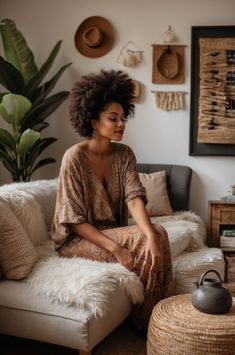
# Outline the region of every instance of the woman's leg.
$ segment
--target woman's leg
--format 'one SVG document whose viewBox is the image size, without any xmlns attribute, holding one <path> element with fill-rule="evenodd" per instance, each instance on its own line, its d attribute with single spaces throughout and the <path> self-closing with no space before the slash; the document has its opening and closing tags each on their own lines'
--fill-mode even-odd
<svg viewBox="0 0 235 355">
<path fill-rule="evenodd" d="M 136 238 L 138 235 L 139 242 L 133 242 L 136 244 L 138 251 L 138 258 L 136 262 L 135 269 L 136 274 L 140 277 L 145 289 L 145 296 L 144 301 L 142 304 L 135 307 L 132 313 L 132 319 L 137 328 L 143 329 L 147 330 L 150 317 L 154 306 L 162 299 L 167 297 L 171 289 L 172 277 L 172 266 L 170 250 L 167 232 L 161 224 L 154 224 L 154 229 L 155 229 L 160 242 L 161 254 L 162 257 L 157 266 L 157 270 L 153 271 L 151 269 L 152 262 L 150 254 L 145 261 L 145 252 L 147 239 L 139 229 L 134 233 Z M 134 251 L 136 253 L 136 247 Z"/>
<path fill-rule="evenodd" d="M 155 272 L 151 270 L 151 255 L 146 260 L 146 247 L 147 239 L 137 225 L 132 226 L 107 229 L 102 231 L 106 236 L 132 252 L 135 256 L 134 271 L 139 277 L 144 286 L 145 292 L 145 297 L 144 302 L 140 305 L 135 307 L 132 315 L 132 319 L 137 327 L 147 329 L 152 310 L 155 304 L 167 296 L 171 287 L 172 269 L 170 250 L 167 233 L 163 227 L 159 224 L 153 224 L 159 239 L 162 253 L 162 257 Z M 115 262 L 117 261 L 114 255 L 106 250 L 98 247 L 92 243 L 84 239 L 78 238 L 74 238 L 62 247 L 59 252 L 59 255 L 65 257 L 83 257 L 98 261 Z"/>
</svg>

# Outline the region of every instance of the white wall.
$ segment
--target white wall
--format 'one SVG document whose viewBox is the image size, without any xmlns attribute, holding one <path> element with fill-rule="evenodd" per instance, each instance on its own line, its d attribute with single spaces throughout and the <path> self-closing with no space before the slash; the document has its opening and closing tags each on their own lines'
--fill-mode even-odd
<svg viewBox="0 0 235 355">
<path fill-rule="evenodd" d="M 73 61 L 72 67 L 64 73 L 55 90 L 70 89 L 74 80 L 85 73 L 97 71 L 102 68 L 107 69 L 117 68 L 126 70 L 132 77 L 142 83 L 143 91 L 141 103 L 137 104 L 135 118 L 128 123 L 126 134 L 124 142 L 130 145 L 134 149 L 138 162 L 167 163 L 190 165 L 194 171 L 192 183 L 190 208 L 207 220 L 207 200 L 219 198 L 226 193 L 229 186 L 235 183 L 235 157 L 189 157 L 188 152 L 189 141 L 190 79 L 190 56 L 191 26 L 214 25 L 234 25 L 235 0 L 96 0 L 21 0 L 1 0 L 0 10 L 1 18 L 9 18 L 13 19 L 26 38 L 35 55 L 36 62 L 40 66 L 46 58 L 50 50 L 57 40 L 63 39 L 63 45 L 54 67 L 54 71 L 67 62 Z M 186 45 L 185 54 L 185 83 L 180 85 L 155 85 L 151 83 L 152 63 L 152 49 L 151 44 L 156 43 L 170 24 L 178 37 L 179 42 Z M 110 20 L 115 30 L 115 41 L 112 51 L 103 57 L 96 59 L 92 59 L 82 56 L 75 48 L 73 40 L 74 34 L 79 24 L 86 18 L 95 15 L 103 16 Z M 58 142 L 50 147 L 44 156 L 50 155 L 57 158 L 57 163 L 41 169 L 32 178 L 49 178 L 57 175 L 62 155 L 66 148 L 79 140 L 69 124 L 66 103 L 50 118 L 50 126 L 47 130 L 43 131 L 46 136 L 52 135 L 58 138 Z M 156 108 L 153 95 L 150 90 L 183 90 L 187 91 L 185 110 L 166 112 Z M 116 63 L 116 59 L 122 47 L 129 40 L 135 42 L 144 52 L 144 61 L 137 67 L 128 69 Z M 8 174 L 2 165 L 0 168 L 0 184 L 10 181 Z"/>
</svg>

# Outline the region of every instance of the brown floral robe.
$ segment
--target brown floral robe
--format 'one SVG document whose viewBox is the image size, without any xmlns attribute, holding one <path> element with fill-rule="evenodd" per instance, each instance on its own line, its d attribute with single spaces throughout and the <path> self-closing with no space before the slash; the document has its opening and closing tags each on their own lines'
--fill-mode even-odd
<svg viewBox="0 0 235 355">
<path fill-rule="evenodd" d="M 142 305 L 135 308 L 133 314 L 133 320 L 139 328 L 147 327 L 153 306 L 161 299 L 167 296 L 171 280 L 171 262 L 170 251 L 167 234 L 163 227 L 158 224 L 154 225 L 159 239 L 162 251 L 162 258 L 159 263 L 157 272 L 151 271 L 151 259 L 145 262 L 145 254 L 146 238 L 137 226 L 127 227 L 127 202 L 140 195 L 146 203 L 146 195 L 145 190 L 140 181 L 136 168 L 136 160 L 132 151 L 128 146 L 118 143 L 114 143 L 114 151 L 109 180 L 106 189 L 101 183 L 96 176 L 83 149 L 77 144 L 68 149 L 63 158 L 59 176 L 55 213 L 51 231 L 51 237 L 55 242 L 61 256 L 68 257 L 82 256 L 91 259 L 100 261 L 117 262 L 114 255 L 79 236 L 74 234 L 71 229 L 71 224 L 75 224 L 87 222 L 93 225 L 107 236 L 122 246 L 127 248 L 136 256 L 134 270 L 141 280 L 145 289 L 145 299 Z"/>
</svg>

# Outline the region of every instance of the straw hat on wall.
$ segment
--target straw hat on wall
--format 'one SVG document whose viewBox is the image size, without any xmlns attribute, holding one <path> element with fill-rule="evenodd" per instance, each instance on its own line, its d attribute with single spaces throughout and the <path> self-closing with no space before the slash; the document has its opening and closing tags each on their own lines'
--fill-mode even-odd
<svg viewBox="0 0 235 355">
<path fill-rule="evenodd" d="M 74 37 L 75 45 L 78 51 L 85 56 L 93 58 L 97 58 L 103 56 L 111 50 L 113 43 L 114 39 L 114 35 L 112 26 L 109 21 L 102 17 L 97 16 L 93 16 L 84 20 L 79 26 L 76 32 Z"/>
</svg>

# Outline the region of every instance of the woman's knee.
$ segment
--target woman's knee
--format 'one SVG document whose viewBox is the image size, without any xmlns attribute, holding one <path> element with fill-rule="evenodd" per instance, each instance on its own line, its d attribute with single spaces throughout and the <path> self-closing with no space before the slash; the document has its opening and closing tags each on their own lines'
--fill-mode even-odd
<svg viewBox="0 0 235 355">
<path fill-rule="evenodd" d="M 166 230 L 161 224 L 157 223 L 155 225 L 154 223 L 154 228 L 157 234 L 160 239 L 168 239 L 168 234 Z"/>
</svg>

